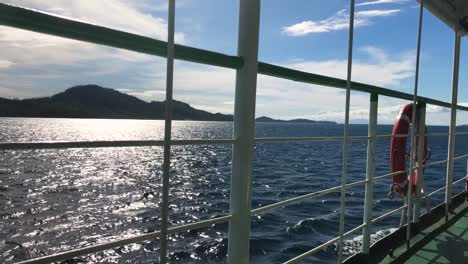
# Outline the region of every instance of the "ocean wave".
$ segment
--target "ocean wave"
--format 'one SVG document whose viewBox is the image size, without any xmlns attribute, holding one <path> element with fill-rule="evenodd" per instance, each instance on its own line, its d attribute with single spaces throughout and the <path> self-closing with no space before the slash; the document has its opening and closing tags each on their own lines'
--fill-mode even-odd
<svg viewBox="0 0 468 264">
<path fill-rule="evenodd" d="M 291 235 L 293 234 L 322 233 L 324 233 L 324 231 L 336 229 L 336 225 L 335 221 L 330 220 L 325 217 L 321 217 L 319 218 L 310 218 L 303 220 L 300 221 L 296 224 L 292 226 L 288 227 L 287 226 L 286 232 Z"/>
<path fill-rule="evenodd" d="M 364 236 L 360 235 L 353 238 L 354 239 L 345 240 L 343 243 L 343 254 L 347 256 L 353 255 L 354 254 L 359 253 L 362 247 L 363 239 L 363 237 Z M 391 229 L 380 230 L 373 234 L 371 234 L 371 244 L 375 243 L 375 242 L 384 237 L 397 230 L 397 228 L 389 228 Z M 338 247 L 336 243 L 335 246 L 335 250 L 338 251 Z"/>
</svg>

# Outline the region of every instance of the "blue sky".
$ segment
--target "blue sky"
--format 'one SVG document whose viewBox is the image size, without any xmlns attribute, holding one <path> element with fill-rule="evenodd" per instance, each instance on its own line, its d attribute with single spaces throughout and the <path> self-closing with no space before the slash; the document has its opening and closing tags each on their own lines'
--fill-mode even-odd
<svg viewBox="0 0 468 264">
<path fill-rule="evenodd" d="M 165 82 L 165 60 L 132 52 L 48 36 L 0 26 L 0 47 L 2 51 L 0 59 L 0 96 L 12 98 L 47 96 L 61 91 L 73 85 L 92 83 L 120 90 L 148 101 L 164 99 Z M 349 0 L 262 0 L 259 60 L 310 72 L 345 78 L 346 70 Z M 411 93 L 413 89 L 418 9 L 416 0 L 357 0 L 355 42 L 353 66 L 353 80 Z M 83 0 L 77 1 L 55 0 L 4 0 L 0 2 L 23 6 L 160 39 L 165 39 L 167 34 L 167 0 Z M 343 121 L 344 97 L 343 90 L 293 82 L 259 75 L 256 116 L 266 115 L 278 118 L 306 118 Z M 236 54 L 238 14 L 238 0 L 177 0 L 176 29 L 176 41 L 183 44 L 230 54 Z M 232 113 L 233 105 L 235 72 L 231 70 L 178 61 L 175 68 L 175 98 L 189 103 L 196 107 L 215 112 Z M 453 52 L 453 32 L 429 13 L 425 11 L 421 63 L 420 94 L 445 101 L 450 101 Z M 351 119 L 354 123 L 367 121 L 368 95 L 354 92 L 351 99 Z M 391 123 L 405 101 L 381 97 L 379 123 Z M 428 106 L 428 123 L 447 125 L 449 121 L 448 110 L 435 106 Z M 459 102 L 468 104 L 468 92 L 464 87 L 468 84 L 463 72 L 466 68 L 466 41 L 463 41 Z M 460 113 L 459 122 L 468 124 L 468 115 Z"/>
</svg>

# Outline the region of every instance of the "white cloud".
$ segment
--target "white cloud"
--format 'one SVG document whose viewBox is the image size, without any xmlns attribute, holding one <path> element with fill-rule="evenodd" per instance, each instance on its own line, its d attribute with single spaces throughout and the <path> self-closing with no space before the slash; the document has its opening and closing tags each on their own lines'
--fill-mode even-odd
<svg viewBox="0 0 468 264">
<path fill-rule="evenodd" d="M 356 81 L 384 87 L 396 87 L 400 85 L 402 81 L 414 75 L 414 58 L 412 54 L 408 52 L 398 55 L 394 55 L 391 60 L 384 50 L 370 46 L 366 46 L 358 50 L 367 55 L 365 61 L 356 59 L 353 61 L 352 76 L 353 81 Z M 344 79 L 346 78 L 347 60 L 329 60 L 325 61 L 308 61 L 292 63 L 286 66 L 303 71 L 325 75 Z"/>
<path fill-rule="evenodd" d="M 384 4 L 388 4 L 403 3 L 408 1 L 406 0 L 378 0 L 374 1 L 370 1 L 357 4 L 355 5 L 358 6 L 366 6 L 373 5 Z"/>
<path fill-rule="evenodd" d="M 97 83 L 105 86 L 119 88 L 134 88 L 135 79 L 127 73 L 145 64 L 151 64 L 162 59 L 149 55 L 62 38 L 8 27 L 0 26 L 0 48 L 2 55 L 0 62 L 0 75 L 1 83 L 0 96 L 21 98 L 28 97 L 46 96 L 62 90 L 73 85 L 85 83 Z M 65 17 L 148 36 L 159 39 L 166 39 L 167 31 L 167 23 L 165 19 L 146 10 L 146 6 L 159 6 L 167 4 L 165 0 L 143 0 L 139 1 L 127 0 L 82 0 L 78 1 L 56 0 L 45 1 L 37 0 L 6 0 L 5 3 L 21 6 L 46 12 Z M 185 34 L 178 32 L 176 36 L 176 42 L 185 42 Z M 153 71 L 165 72 L 165 67 L 157 66 Z M 140 87 L 139 89 L 152 90 L 156 87 Z M 127 74 L 126 78 L 119 76 Z"/>
<path fill-rule="evenodd" d="M 0 69 L 2 68 L 6 68 L 10 67 L 13 63 L 7 60 L 0 60 Z"/>
<path fill-rule="evenodd" d="M 259 75 L 257 93 L 257 116 L 267 115 L 272 117 L 288 119 L 297 118 L 307 118 L 319 120 L 332 120 L 342 122 L 344 115 L 344 89 L 325 87 L 286 80 L 263 75 Z M 232 114 L 235 82 L 235 71 L 216 67 L 206 66 L 183 62 L 177 62 L 175 68 L 174 98 L 191 104 L 195 107 L 212 112 L 219 112 Z M 353 64 L 353 80 L 385 87 L 400 88 L 403 82 L 413 76 L 414 72 L 413 58 L 410 52 L 399 54 L 389 54 L 383 50 L 372 46 L 357 49 L 363 55 L 360 60 L 355 60 Z M 346 78 L 347 60 L 338 60 L 312 61 L 295 61 L 279 63 L 280 65 L 303 71 L 341 78 Z M 380 101 L 381 109 L 379 116 L 379 123 L 392 123 L 401 106 L 407 103 L 407 101 L 381 97 Z M 352 120 L 367 120 L 369 99 L 368 94 L 353 92 L 351 114 Z M 146 75 L 148 83 L 145 87 L 164 87 L 165 81 L 164 76 L 155 72 Z M 161 96 L 156 94 L 151 99 L 141 98 L 147 100 L 162 100 Z M 149 70 L 155 65 L 148 65 Z"/>
<path fill-rule="evenodd" d="M 124 93 L 130 93 L 134 91 L 133 89 L 115 89 L 118 91 Z"/>
<path fill-rule="evenodd" d="M 91 61 L 102 61 L 116 59 L 127 61 L 147 60 L 149 56 L 132 52 L 57 37 L 1 26 L 0 31 L 0 48 L 4 59 L 21 66 L 29 65 L 68 64 Z M 98 1 L 90 0 L 71 1 L 57 0 L 44 1 L 38 0 L 9 0 L 5 3 L 17 5 L 39 10 L 74 19 L 159 39 L 167 39 L 167 24 L 165 19 L 151 15 L 134 1 L 124 0 L 102 0 Z M 176 36 L 176 41 L 185 42 L 185 34 L 178 32 Z M 146 3 L 150 0 L 145 0 L 137 2 L 141 4 Z"/>
<path fill-rule="evenodd" d="M 101 0 L 97 1 L 93 0 L 67 1 L 69 0 L 50 0 L 46 1 L 40 0 L 8 0 L 4 2 L 52 13 L 62 16 L 82 21 L 116 29 L 127 31 L 133 33 L 140 34 L 161 39 L 167 39 L 167 24 L 165 20 L 159 17 L 155 17 L 148 13 L 143 7 L 153 5 L 158 7 L 158 3 L 151 2 L 148 0 L 140 1 L 118 0 Z M 178 41 L 183 41 L 184 35 L 178 32 Z M 159 5 L 164 4 L 161 0 Z"/>
<path fill-rule="evenodd" d="M 10 88 L 0 87 L 0 95 L 3 97 L 16 98 L 20 97 L 20 95 L 19 91 Z"/>
<path fill-rule="evenodd" d="M 133 5 L 138 7 L 139 9 L 156 12 L 167 12 L 168 10 L 168 2 L 167 0 L 163 1 L 158 0 L 154 1 L 145 1 L 125 0 L 127 1 Z M 186 6 L 187 4 L 185 1 L 181 0 L 177 0 L 176 3 L 176 9 Z"/>
<path fill-rule="evenodd" d="M 344 30 L 349 28 L 349 12 L 344 9 L 339 11 L 334 15 L 324 20 L 314 21 L 305 21 L 289 26 L 283 28 L 283 33 L 284 33 L 290 36 L 304 36 L 310 34 L 317 33 L 321 33 L 335 31 Z M 355 17 L 354 24 L 355 28 L 372 25 L 374 17 L 385 17 L 394 15 L 400 12 L 400 9 L 390 9 L 388 10 L 373 10 L 359 11 L 355 13 Z"/>
<path fill-rule="evenodd" d="M 156 100 L 158 99 L 160 100 L 165 95 L 165 91 L 161 90 L 144 90 L 146 91 L 138 92 L 127 92 L 128 94 L 142 99 L 148 101 Z M 122 92 L 123 92 L 122 90 L 128 90 L 126 89 L 121 89 Z"/>
<path fill-rule="evenodd" d="M 400 12 L 400 9 L 393 9 L 389 10 L 372 10 L 360 11 L 356 12 L 356 15 L 358 18 L 359 19 L 371 17 L 382 17 L 394 15 Z"/>
</svg>

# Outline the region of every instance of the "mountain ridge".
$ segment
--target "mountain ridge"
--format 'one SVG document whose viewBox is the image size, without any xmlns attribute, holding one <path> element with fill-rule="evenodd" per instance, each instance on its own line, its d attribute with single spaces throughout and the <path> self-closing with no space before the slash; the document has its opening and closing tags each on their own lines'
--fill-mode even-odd
<svg viewBox="0 0 468 264">
<path fill-rule="evenodd" d="M 135 97 L 110 88 L 106 88 L 92 84 L 87 85 L 80 85 L 69 88 L 64 91 L 48 97 L 21 99 L 8 99 L 0 97 L 0 117 L 30 117 L 53 118 L 98 118 L 121 119 L 153 119 L 160 120 L 164 119 L 164 107 L 165 101 L 160 102 L 156 101 L 147 102 Z M 220 113 L 212 113 L 194 108 L 188 104 L 174 99 L 173 104 L 173 120 L 214 121 L 232 121 L 234 116 Z M 328 121 L 316 121 L 304 119 L 286 120 L 275 119 L 267 117 L 260 117 L 255 120 L 258 122 L 278 122 L 301 123 L 335 123 Z"/>
</svg>

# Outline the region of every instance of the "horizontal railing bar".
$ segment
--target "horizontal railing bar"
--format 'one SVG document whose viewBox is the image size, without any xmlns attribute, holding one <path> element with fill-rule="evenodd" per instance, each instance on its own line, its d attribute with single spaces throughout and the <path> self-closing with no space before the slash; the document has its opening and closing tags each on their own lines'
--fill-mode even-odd
<svg viewBox="0 0 468 264">
<path fill-rule="evenodd" d="M 259 62 L 258 68 L 258 72 L 265 75 L 295 81 L 338 88 L 346 88 L 346 80 L 305 72 L 271 64 Z M 368 93 L 373 93 L 385 96 L 407 100 L 413 100 L 413 95 L 385 88 L 357 82 L 352 82 L 351 87 L 352 90 Z M 451 103 L 441 101 L 429 98 L 417 96 L 417 101 L 448 108 L 451 107 Z M 468 107 L 457 105 L 456 109 L 468 111 Z"/>
<path fill-rule="evenodd" d="M 468 154 L 464 154 L 466 155 L 457 156 L 459 157 L 454 157 L 453 160 L 456 160 L 466 158 L 468 157 Z"/>
<path fill-rule="evenodd" d="M 374 180 L 375 181 L 376 181 L 387 178 L 391 176 L 397 175 L 402 173 L 406 173 L 406 171 L 405 170 L 401 170 L 401 171 L 392 172 L 390 173 L 375 177 Z"/>
<path fill-rule="evenodd" d="M 398 212 L 406 208 L 407 206 L 408 205 L 404 205 L 404 206 L 397 208 L 382 215 L 373 219 L 372 221 L 372 225 L 373 224 L 382 220 L 388 217 L 393 214 Z"/>
<path fill-rule="evenodd" d="M 167 56 L 167 42 L 100 26 L 52 15 L 34 10 L 24 8 L 1 3 L 0 6 L 0 24 L 26 30 L 77 40 L 143 53 L 163 57 Z M 176 44 L 174 53 L 176 59 L 235 69 L 241 68 L 243 64 L 242 58 L 205 50 Z"/>
<path fill-rule="evenodd" d="M 466 180 L 468 177 L 468 176 L 466 176 L 458 180 L 453 182 L 452 184 L 456 184 L 460 182 L 466 181 Z"/>
<path fill-rule="evenodd" d="M 143 36 L 61 17 L 33 10 L 1 3 L 0 6 L 0 25 L 3 25 L 36 32 L 103 45 L 109 46 L 162 57 L 167 56 L 167 42 Z M 338 88 L 346 88 L 346 80 L 305 72 L 271 64 L 259 62 L 258 67 L 258 73 L 279 78 L 295 81 Z M 227 55 L 211 51 L 175 44 L 175 58 L 204 64 L 235 69 L 240 69 L 243 65 L 243 59 L 240 57 Z M 407 100 L 413 100 L 413 95 L 381 87 L 355 82 L 351 82 L 351 90 L 368 93 L 372 93 Z M 451 107 L 451 103 L 423 97 L 417 97 L 417 101 L 444 107 Z M 468 111 L 468 107 L 457 105 L 456 108 L 460 110 Z"/>
<path fill-rule="evenodd" d="M 256 143 L 271 143 L 290 142 L 324 142 L 343 141 L 345 137 L 275 137 L 267 138 L 269 137 L 265 138 L 257 138 L 255 139 Z M 350 135 L 349 140 L 366 140 L 370 138 L 367 136 L 351 136 Z"/>
<path fill-rule="evenodd" d="M 0 143 L 0 150 L 19 150 L 42 149 L 54 149 L 77 148 L 93 148 L 116 147 L 134 147 L 163 146 L 163 140 L 118 140 L 116 141 L 98 141 L 56 142 L 12 142 Z M 254 140 L 258 143 L 291 142 L 303 142 L 342 141 L 344 137 L 297 137 L 293 138 L 257 138 Z M 192 140 L 174 140 L 170 143 L 173 145 L 213 145 L 232 144 L 236 141 L 232 139 L 194 139 Z M 366 136 L 356 136 L 354 137 L 350 137 L 351 140 L 362 140 L 370 138 Z M 446 162 L 448 160 L 440 160 L 442 161 L 432 162 L 425 165 L 426 166 L 432 166 Z M 468 157 L 468 154 L 457 157 L 455 157 L 454 160 L 460 159 Z M 381 178 L 381 176 L 374 178 L 377 179 Z"/>
<path fill-rule="evenodd" d="M 308 194 L 296 197 L 282 201 L 262 207 L 251 210 L 251 215 L 255 215 L 267 212 L 277 208 L 280 207 L 300 202 L 307 199 L 315 197 L 321 195 L 339 191 L 341 188 L 341 186 L 337 186 L 332 188 L 322 190 Z"/>
<path fill-rule="evenodd" d="M 366 224 L 362 224 L 352 229 L 345 233 L 344 234 L 345 237 L 350 235 L 351 234 L 356 232 L 363 228 L 365 225 Z"/>
<path fill-rule="evenodd" d="M 442 132 L 444 133 L 440 132 L 442 133 L 429 133 L 429 136 L 446 136 L 450 135 L 450 133 Z"/>
<path fill-rule="evenodd" d="M 0 143 L 0 150 L 20 150 L 43 149 L 55 149 L 78 148 L 96 148 L 119 147 L 140 147 L 159 146 L 163 146 L 164 141 L 160 140 L 123 140 L 121 141 L 89 141 L 67 142 L 36 142 L 32 143 L 26 142 Z M 171 141 L 171 145 L 216 145 L 231 144 L 235 143 L 235 140 L 229 139 L 195 139 L 193 140 L 175 140 Z"/>
<path fill-rule="evenodd" d="M 430 197 L 441 191 L 445 190 L 446 189 L 445 185 L 444 187 L 442 187 L 428 194 L 427 196 Z"/>
<path fill-rule="evenodd" d="M 296 263 L 302 259 L 308 256 L 310 256 L 334 243 L 338 242 L 340 237 L 336 237 L 336 238 L 330 240 L 306 252 L 287 261 L 282 264 L 289 264 Z M 355 232 L 361 229 L 366 225 L 362 224 L 345 233 L 344 234 L 343 236 L 346 237 Z"/>
<path fill-rule="evenodd" d="M 427 163 L 423 166 L 424 168 L 437 165 L 446 163 L 449 161 L 447 160 L 441 160 L 439 161 L 438 161 Z"/>
<path fill-rule="evenodd" d="M 251 210 L 251 215 L 255 215 L 265 213 L 273 210 L 279 207 L 281 207 L 293 204 L 312 198 L 322 195 L 334 192 L 337 192 L 341 190 L 341 186 L 337 186 L 330 188 L 326 189 L 315 192 L 300 196 L 285 200 L 272 204 L 262 207 Z M 363 185 L 368 181 L 366 180 L 361 180 L 363 181 L 359 181 L 351 183 L 346 184 L 347 188 L 356 186 Z"/>
<path fill-rule="evenodd" d="M 388 134 L 384 134 L 380 135 L 376 135 L 376 138 L 390 138 L 394 137 L 395 138 L 401 138 L 408 137 L 408 134 L 394 134 L 396 135 Z"/>
<path fill-rule="evenodd" d="M 346 184 L 347 189 L 353 187 L 355 187 L 360 185 L 364 185 L 369 181 L 367 180 L 362 180 L 360 181 L 359 181 L 351 183 Z"/>
<path fill-rule="evenodd" d="M 392 137 L 397 138 L 401 138 L 408 137 L 408 135 L 406 134 L 395 134 L 397 135 L 389 134 L 383 134 L 381 135 L 376 135 L 377 138 L 390 138 Z M 436 133 L 428 133 L 424 135 L 426 136 L 447 136 L 451 133 L 442 132 L 438 132 Z M 454 134 L 457 135 L 468 135 L 468 132 L 458 132 Z M 415 135 L 418 136 L 420 135 Z"/>
<path fill-rule="evenodd" d="M 42 264 L 56 262 L 61 261 L 80 256 L 87 255 L 117 247 L 140 242 L 157 239 L 161 233 L 158 231 L 127 238 L 113 241 L 96 245 L 93 245 L 77 249 L 67 251 L 47 256 L 37 258 L 29 260 L 19 262 L 16 264 Z M 168 229 L 168 234 L 174 234 L 182 232 L 193 229 L 198 229 L 206 227 L 213 225 L 227 222 L 231 219 L 231 215 L 201 221 L 178 226 L 174 226 Z"/>
<path fill-rule="evenodd" d="M 302 259 L 308 256 L 315 254 L 316 252 L 321 250 L 339 241 L 340 237 L 336 237 L 336 238 L 330 240 L 308 251 L 289 260 L 283 263 L 284 264 L 291 264 L 296 263 Z"/>
<path fill-rule="evenodd" d="M 439 164 L 443 164 L 448 162 L 448 159 L 444 159 L 446 160 L 442 160 L 428 163 L 424 165 L 424 168 L 431 166 L 434 166 Z M 464 154 L 466 155 L 457 156 L 459 157 L 454 157 L 453 160 L 456 160 L 466 158 L 468 157 L 468 154 Z"/>
</svg>

